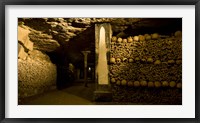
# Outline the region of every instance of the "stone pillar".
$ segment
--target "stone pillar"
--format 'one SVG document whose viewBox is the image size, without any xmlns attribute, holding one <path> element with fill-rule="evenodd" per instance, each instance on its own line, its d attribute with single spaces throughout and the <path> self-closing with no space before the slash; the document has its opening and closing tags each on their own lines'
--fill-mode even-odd
<svg viewBox="0 0 200 123">
<path fill-rule="evenodd" d="M 81 79 L 80 78 L 80 69 L 77 69 L 77 80 Z"/>
<path fill-rule="evenodd" d="M 94 94 L 94 100 L 97 101 L 110 101 L 112 100 L 112 96 L 109 78 L 109 67 L 107 63 L 108 63 L 110 51 L 110 43 L 112 34 L 111 25 L 108 23 L 104 23 L 102 24 L 96 24 L 95 27 L 95 52 L 96 56 L 95 61 L 96 70 L 95 73 L 95 80 L 96 88 Z"/>
<path fill-rule="evenodd" d="M 88 82 L 87 77 L 87 57 L 90 52 L 91 51 L 82 51 L 82 52 L 84 56 L 84 84 L 86 88 L 87 86 L 87 80 Z"/>
</svg>

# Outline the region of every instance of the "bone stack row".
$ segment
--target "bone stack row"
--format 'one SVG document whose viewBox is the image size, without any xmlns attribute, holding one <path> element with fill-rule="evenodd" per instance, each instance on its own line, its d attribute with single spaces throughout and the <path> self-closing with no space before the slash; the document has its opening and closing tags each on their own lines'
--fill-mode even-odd
<svg viewBox="0 0 200 123">
<path fill-rule="evenodd" d="M 162 36 L 156 33 L 151 35 L 148 34 L 123 38 L 113 36 L 111 42 L 111 50 L 109 63 L 110 75 L 110 82 L 119 85 L 133 86 L 138 87 L 138 86 L 155 87 L 174 87 L 181 88 L 182 86 L 182 35 L 180 31 L 176 31 L 174 36 Z"/>
</svg>

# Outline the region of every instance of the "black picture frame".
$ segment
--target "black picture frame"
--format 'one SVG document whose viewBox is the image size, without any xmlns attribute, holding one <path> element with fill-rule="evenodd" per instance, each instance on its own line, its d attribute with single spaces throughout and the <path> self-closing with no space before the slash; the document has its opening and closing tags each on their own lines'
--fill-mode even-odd
<svg viewBox="0 0 200 123">
<path fill-rule="evenodd" d="M 74 122 L 72 123 L 79 122 L 87 122 L 92 123 L 94 122 L 99 123 L 103 122 L 107 123 L 114 122 L 139 122 L 137 123 L 146 122 L 150 122 L 154 123 L 159 122 L 169 123 L 167 122 L 186 123 L 195 123 L 199 122 L 200 116 L 199 111 L 199 103 L 200 105 L 199 98 L 199 88 L 200 90 L 199 83 L 199 65 L 200 59 L 199 55 L 200 49 L 200 42 L 199 44 L 200 38 L 200 34 L 199 36 L 200 28 L 200 0 L 83 0 L 29 0 L 0 0 L 1 4 L 0 5 L 0 16 L 1 14 L 0 23 L 0 58 L 1 62 L 0 67 L 0 101 L 0 121 L 3 123 L 20 122 L 18 123 L 25 122 L 23 123 L 32 122 L 38 122 L 43 123 L 48 122 L 52 123 L 53 122 Z M 99 119 L 84 119 L 76 118 L 78 119 L 66 118 L 53 119 L 41 118 L 32 118 L 28 119 L 18 118 L 5 118 L 5 55 L 6 57 L 5 50 L 5 6 L 7 5 L 195 5 L 195 58 L 196 56 L 195 63 L 195 114 L 195 118 L 177 118 L 169 119 L 164 118 L 160 119 L 156 118 L 149 119 L 151 118 L 137 118 L 115 119 L 111 118 L 107 119 L 103 118 Z"/>
</svg>

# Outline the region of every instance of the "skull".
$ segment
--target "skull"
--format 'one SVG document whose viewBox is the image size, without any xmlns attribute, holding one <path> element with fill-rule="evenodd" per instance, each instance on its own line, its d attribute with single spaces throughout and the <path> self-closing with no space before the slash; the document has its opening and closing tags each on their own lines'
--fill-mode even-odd
<svg viewBox="0 0 200 123">
<path fill-rule="evenodd" d="M 121 59 L 119 58 L 118 59 L 117 57 L 116 62 L 118 65 L 121 61 Z"/>
<path fill-rule="evenodd" d="M 110 58 L 110 63 L 114 63 L 113 64 L 115 63 L 115 58 Z"/>
</svg>

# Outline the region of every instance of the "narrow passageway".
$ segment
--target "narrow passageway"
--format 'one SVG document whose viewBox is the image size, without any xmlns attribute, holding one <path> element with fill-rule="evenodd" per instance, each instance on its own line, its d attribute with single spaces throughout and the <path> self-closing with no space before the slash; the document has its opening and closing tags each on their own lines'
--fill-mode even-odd
<svg viewBox="0 0 200 123">
<path fill-rule="evenodd" d="M 93 104 L 93 92 L 95 88 L 93 87 L 95 86 L 94 82 L 88 82 L 88 87 L 86 87 L 85 88 L 84 83 L 80 82 L 75 82 L 73 85 L 73 86 L 68 87 L 64 89 L 60 90 L 55 89 L 42 94 L 37 95 L 30 97 L 24 99 L 19 102 L 19 105 L 88 105 Z"/>
</svg>

